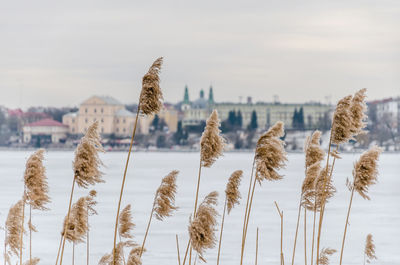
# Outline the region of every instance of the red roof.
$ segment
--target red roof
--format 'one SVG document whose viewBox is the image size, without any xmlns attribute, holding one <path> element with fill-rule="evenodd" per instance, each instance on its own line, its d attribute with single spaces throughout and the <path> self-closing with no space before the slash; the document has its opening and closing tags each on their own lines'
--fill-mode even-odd
<svg viewBox="0 0 400 265">
<path fill-rule="evenodd" d="M 32 123 L 30 123 L 24 126 L 32 127 L 41 126 L 58 127 L 68 127 L 68 126 L 61 123 L 52 119 L 43 119 Z"/>
</svg>

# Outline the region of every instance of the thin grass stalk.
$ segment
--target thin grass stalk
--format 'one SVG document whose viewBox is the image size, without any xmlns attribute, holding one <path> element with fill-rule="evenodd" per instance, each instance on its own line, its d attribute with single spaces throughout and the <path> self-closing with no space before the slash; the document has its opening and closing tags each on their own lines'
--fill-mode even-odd
<svg viewBox="0 0 400 265">
<path fill-rule="evenodd" d="M 317 243 L 317 251 L 316 264 L 319 265 L 319 253 L 320 243 L 320 239 L 322 224 L 323 214 L 323 210 L 325 203 L 325 196 L 323 196 L 321 204 L 321 208 L 319 218 L 318 228 Z M 331 126 L 330 137 L 328 149 L 326 164 L 326 173 L 328 173 L 329 167 L 329 161 L 332 143 L 332 130 L 333 126 Z M 324 182 L 323 190 L 325 190 L 326 189 L 327 181 Z"/>
<path fill-rule="evenodd" d="M 29 229 L 29 258 L 30 256 L 29 261 L 30 261 L 29 264 L 31 265 L 32 263 L 32 226 L 31 228 L 32 224 L 32 214 L 31 216 L 32 208 L 30 203 L 29 205 L 29 224 L 30 222 Z"/>
<path fill-rule="evenodd" d="M 306 226 L 307 228 L 307 220 L 306 216 L 307 210 L 304 206 L 304 247 L 305 261 L 305 265 L 307 265 L 307 231 Z"/>
<path fill-rule="evenodd" d="M 157 196 L 158 196 L 158 192 L 156 192 L 154 199 L 152 208 L 148 222 L 146 229 L 145 235 L 143 240 L 140 252 L 139 257 L 141 257 L 143 253 L 144 247 L 148 234 L 152 219 Z"/>
<path fill-rule="evenodd" d="M 256 241 L 256 250 L 255 261 L 255 265 L 259 264 L 258 263 L 258 249 L 259 233 L 259 229 L 257 226 Z"/>
<path fill-rule="evenodd" d="M 221 248 L 222 239 L 224 224 L 225 215 L 226 211 L 226 207 L 227 201 L 226 196 L 225 198 L 224 208 L 223 212 L 221 224 L 221 228 L 219 242 L 218 250 L 217 261 L 217 265 L 219 265 L 220 256 L 220 252 Z"/>
<path fill-rule="evenodd" d="M 121 252 L 123 260 L 123 264 L 126 265 L 125 254 L 124 253 L 124 249 L 122 246 Z M 121 236 L 119 234 L 119 241 L 122 242 Z"/>
<path fill-rule="evenodd" d="M 248 225 L 251 212 L 252 204 L 255 191 L 256 183 L 256 178 L 254 178 L 252 190 L 250 199 L 249 206 L 247 214 L 246 223 L 244 239 L 243 247 L 243 251 L 244 251 L 245 243 L 247 237 Z"/>
<path fill-rule="evenodd" d="M 179 243 L 178 236 L 176 233 L 176 241 L 177 251 L 178 265 L 181 265 L 180 256 Z"/>
<path fill-rule="evenodd" d="M 316 197 L 315 195 L 314 202 L 313 219 L 313 225 L 312 242 L 311 259 L 311 265 L 313 265 L 314 248 L 315 231 L 316 223 Z"/>
<path fill-rule="evenodd" d="M 62 244 L 63 239 L 63 235 L 61 235 L 60 240 L 60 242 L 57 255 L 56 261 L 55 265 L 59 264 L 58 263 L 59 258 Z"/>
<path fill-rule="evenodd" d="M 340 262 L 339 264 L 341 265 L 342 263 L 343 254 L 345 241 L 347 230 L 349 217 L 351 209 L 354 193 L 354 187 L 353 185 L 352 191 L 348 208 L 346 220 L 344 231 L 342 242 L 340 258 Z"/>
<path fill-rule="evenodd" d="M 86 242 L 87 246 L 87 265 L 89 265 L 89 242 L 90 244 L 89 239 L 89 218 L 87 218 L 87 228 L 88 226 L 87 233 L 87 238 Z M 89 211 L 87 207 L 87 214 L 89 217 Z"/>
<path fill-rule="evenodd" d="M 248 211 L 250 200 L 251 191 L 252 189 L 253 177 L 255 162 L 255 157 L 254 155 L 252 167 L 250 180 L 248 193 L 246 205 L 244 219 L 242 237 L 241 256 L 241 260 L 240 264 L 242 265 L 243 264 L 244 248 L 246 233 L 246 224 Z"/>
<path fill-rule="evenodd" d="M 117 210 L 115 226 L 114 232 L 113 253 L 113 264 L 116 265 L 116 260 L 115 258 L 117 234 L 119 217 L 121 204 L 126 178 L 127 171 L 131 153 L 132 151 L 133 144 L 137 126 L 140 108 L 140 102 L 139 100 L 134 126 L 130 143 L 129 149 L 125 166 L 123 178 L 121 186 L 121 188 L 118 205 Z"/>
<path fill-rule="evenodd" d="M 283 211 L 280 211 L 279 207 L 276 201 L 274 202 L 277 210 L 280 217 L 281 225 L 281 231 L 280 248 L 280 264 L 284 265 L 283 252 Z"/>
<path fill-rule="evenodd" d="M 301 195 L 298 207 L 298 212 L 296 228 L 294 242 L 292 257 L 292 262 L 291 264 L 293 265 L 294 263 L 296 247 L 298 232 L 300 219 L 301 211 L 301 205 L 302 197 Z"/>
<path fill-rule="evenodd" d="M 74 176 L 71 190 L 69 204 L 67 215 L 67 219 L 65 220 L 68 220 L 65 224 L 64 230 L 66 234 L 67 229 L 67 226 L 69 222 L 69 220 L 71 209 L 72 202 L 76 179 L 76 177 Z M 63 234 L 62 236 L 63 240 L 62 241 L 61 253 L 60 260 L 60 265 L 62 264 L 64 251 L 66 237 Z"/>
<path fill-rule="evenodd" d="M 182 264 L 185 265 L 186 260 L 187 258 L 189 247 L 191 243 L 190 238 L 189 241 L 188 241 L 185 253 L 184 259 Z"/>
<path fill-rule="evenodd" d="M 22 231 L 21 229 L 20 244 L 20 265 L 24 264 L 23 263 L 22 260 L 23 250 L 22 252 L 23 246 L 23 242 L 24 226 L 25 209 L 25 193 L 24 191 L 23 205 L 22 216 L 21 225 Z"/>
</svg>

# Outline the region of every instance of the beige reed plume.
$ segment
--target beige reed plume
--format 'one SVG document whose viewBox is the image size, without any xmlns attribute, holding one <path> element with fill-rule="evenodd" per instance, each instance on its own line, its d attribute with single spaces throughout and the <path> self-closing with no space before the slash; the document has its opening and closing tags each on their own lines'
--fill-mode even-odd
<svg viewBox="0 0 400 265">
<path fill-rule="evenodd" d="M 363 132 L 363 130 L 366 126 L 365 120 L 368 118 L 366 114 L 365 113 L 367 109 L 367 106 L 365 101 L 367 88 L 363 88 L 355 93 L 352 99 L 350 107 L 350 112 L 352 117 L 352 121 L 351 132 L 354 136 L 359 134 Z"/>
<path fill-rule="evenodd" d="M 239 200 L 241 199 L 241 196 L 239 188 L 240 183 L 243 175 L 243 171 L 241 170 L 235 170 L 231 175 L 226 186 L 225 192 L 226 196 L 227 206 L 228 215 L 230 212 L 236 204 L 239 204 Z"/>
<path fill-rule="evenodd" d="M 100 265 L 107 265 L 112 264 L 113 260 L 113 255 L 108 253 L 106 254 L 104 254 L 101 258 L 98 263 Z"/>
<path fill-rule="evenodd" d="M 47 210 L 46 204 L 50 202 L 50 198 L 48 194 L 49 190 L 47 179 L 45 172 L 45 168 L 43 165 L 44 154 L 45 150 L 43 149 L 39 149 L 34 153 L 30 156 L 26 163 L 26 167 L 24 175 L 24 181 L 26 189 L 27 202 L 34 209 Z"/>
<path fill-rule="evenodd" d="M 201 148 L 201 161 L 203 167 L 211 167 L 218 157 L 222 155 L 222 152 L 225 144 L 225 140 L 220 134 L 220 122 L 217 111 L 213 110 L 212 114 L 210 116 L 207 120 L 205 128 L 201 138 L 200 144 Z"/>
<path fill-rule="evenodd" d="M 218 244 L 217 265 L 219 265 L 221 248 L 222 242 L 222 237 L 223 233 L 226 210 L 228 210 L 228 215 L 230 212 L 236 204 L 239 204 L 239 201 L 241 197 L 239 186 L 243 175 L 243 171 L 241 170 L 235 170 L 231 175 L 226 186 L 225 193 L 225 202 L 222 217 L 220 233 Z"/>
<path fill-rule="evenodd" d="M 22 244 L 21 240 L 23 232 L 23 227 L 21 227 L 22 220 L 23 216 L 23 210 L 24 202 L 25 201 L 21 200 L 14 205 L 10 208 L 7 218 L 5 227 L 7 235 L 6 236 L 6 245 L 10 250 L 10 251 L 16 255 L 19 255 L 20 249 L 21 244 Z"/>
<path fill-rule="evenodd" d="M 364 254 L 365 254 L 364 259 L 364 265 L 365 265 L 365 259 L 369 264 L 373 259 L 377 259 L 377 258 L 375 254 L 375 245 L 372 238 L 372 234 L 368 234 L 366 240 Z"/>
<path fill-rule="evenodd" d="M 370 200 L 370 198 L 367 194 L 370 186 L 376 184 L 378 172 L 377 167 L 377 163 L 382 149 L 376 146 L 374 146 L 369 150 L 365 152 L 361 155 L 359 160 L 355 163 L 353 171 L 353 183 L 348 184 L 351 189 L 351 195 L 347 213 L 342 243 L 340 258 L 340 265 L 342 264 L 344 247 L 346 236 L 349 219 L 354 193 L 356 191 L 365 199 Z"/>
<path fill-rule="evenodd" d="M 127 265 L 142 265 L 141 254 L 142 252 L 141 247 L 137 246 L 134 246 L 131 250 L 128 257 L 127 261 Z"/>
<path fill-rule="evenodd" d="M 62 234 L 66 239 L 72 242 L 77 243 L 83 242 L 86 237 L 88 229 L 88 214 L 87 201 L 87 197 L 80 197 L 77 202 L 73 204 L 69 218 L 69 222 L 66 216 L 64 222 Z"/>
<path fill-rule="evenodd" d="M 199 205 L 195 218 L 191 218 L 188 230 L 189 230 L 189 234 L 191 243 L 194 250 L 196 250 L 202 260 L 204 260 L 203 254 L 206 249 L 210 249 L 214 247 L 216 243 L 215 227 L 217 224 L 216 218 L 218 214 L 214 207 L 217 205 L 217 201 L 218 193 L 215 191 L 210 193 L 204 198 L 203 202 Z"/>
<path fill-rule="evenodd" d="M 31 260 L 27 260 L 27 261 L 22 264 L 24 265 L 35 265 L 39 264 L 40 260 L 40 258 L 32 258 Z"/>
<path fill-rule="evenodd" d="M 161 58 L 156 59 L 148 71 L 144 76 L 142 82 L 142 88 L 140 96 L 140 109 L 144 114 L 149 115 L 154 114 L 159 112 L 162 107 L 162 103 L 163 97 L 162 92 L 160 86 L 160 80 L 159 75 L 163 61 L 163 57 L 159 57 Z"/>
<path fill-rule="evenodd" d="M 329 265 L 329 256 L 330 256 L 337 252 L 335 249 L 327 248 L 322 248 L 319 259 L 319 264 L 324 265 Z"/>
<path fill-rule="evenodd" d="M 279 138 L 284 136 L 284 126 L 283 122 L 278 122 L 273 126 L 265 133 L 260 137 L 257 143 L 255 154 L 256 172 L 256 178 L 260 183 L 264 180 L 277 180 L 282 179 L 282 176 L 277 173 L 277 171 L 285 166 L 286 157 L 286 153 L 284 147 L 284 142 Z"/>
<path fill-rule="evenodd" d="M 341 99 L 337 104 L 333 117 L 331 133 L 331 142 L 337 145 L 345 143 L 351 139 L 353 134 L 353 118 L 350 109 L 352 101 L 352 96 L 350 95 Z"/>
<path fill-rule="evenodd" d="M 127 157 L 126 161 L 122 180 L 115 221 L 114 232 L 113 249 L 116 248 L 118 225 L 121 203 L 125 184 L 128 167 L 133 145 L 137 127 L 139 114 L 140 112 L 146 115 L 154 114 L 159 112 L 162 106 L 162 92 L 160 88 L 160 82 L 159 73 L 163 62 L 163 58 L 159 57 L 153 64 L 143 78 L 142 83 L 142 88 L 137 109 L 135 121 L 133 129 Z"/>
<path fill-rule="evenodd" d="M 168 175 L 163 178 L 161 183 L 156 193 L 154 209 L 154 215 L 158 220 L 162 220 L 167 217 L 171 216 L 173 211 L 177 210 L 177 207 L 175 205 L 175 197 L 177 189 L 176 181 L 179 171 L 173 169 Z"/>
<path fill-rule="evenodd" d="M 131 239 L 133 238 L 132 231 L 134 229 L 135 225 L 132 221 L 131 206 L 129 203 L 121 212 L 119 218 L 119 228 L 118 230 L 120 238 Z"/>
<path fill-rule="evenodd" d="M 85 135 L 81 140 L 75 152 L 75 159 L 73 163 L 74 172 L 77 184 L 81 187 L 86 188 L 90 185 L 95 185 L 93 184 L 104 182 L 102 178 L 103 173 L 98 169 L 103 164 L 99 157 L 99 152 L 105 152 L 101 144 L 101 139 L 98 130 L 99 121 L 96 121 L 89 127 Z"/>
<path fill-rule="evenodd" d="M 379 155 L 382 151 L 382 149 L 376 146 L 374 146 L 369 150 L 363 153 L 359 159 L 354 166 L 353 172 L 354 182 L 354 189 L 365 199 L 371 199 L 367 194 L 369 186 L 375 184 L 377 180 L 378 171 L 377 166 Z"/>
<path fill-rule="evenodd" d="M 241 256 L 240 265 L 243 265 L 243 260 L 246 240 L 249 220 L 250 216 L 256 181 L 260 183 L 264 180 L 268 180 L 270 181 L 283 179 L 282 177 L 277 171 L 285 166 L 286 154 L 284 147 L 284 142 L 279 138 L 284 136 L 284 122 L 278 121 L 265 133 L 260 137 L 257 143 L 252 169 L 249 188 L 248 192 L 243 225 L 242 239 Z M 253 171 L 255 168 L 255 177 L 253 182 Z"/>
<path fill-rule="evenodd" d="M 327 167 L 329 168 L 323 167 L 325 168 L 321 169 L 319 174 L 315 181 L 315 207 L 317 211 L 320 211 L 322 206 L 322 202 L 327 203 L 329 199 L 333 197 L 336 192 L 336 188 L 334 187 L 332 179 L 330 177 L 331 166 Z"/>
</svg>

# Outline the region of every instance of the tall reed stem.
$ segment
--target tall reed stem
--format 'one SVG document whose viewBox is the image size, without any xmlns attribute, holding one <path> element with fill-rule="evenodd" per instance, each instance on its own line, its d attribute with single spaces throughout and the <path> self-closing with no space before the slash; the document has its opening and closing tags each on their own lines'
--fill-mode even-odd
<svg viewBox="0 0 400 265">
<path fill-rule="evenodd" d="M 313 265 L 314 248 L 315 231 L 316 223 L 316 209 L 317 211 L 316 203 L 317 197 L 318 196 L 314 195 L 314 202 L 313 219 L 313 226 L 312 239 L 312 243 L 311 260 L 311 265 Z"/>
<path fill-rule="evenodd" d="M 259 233 L 259 229 L 257 226 L 256 241 L 256 250 L 255 261 L 255 265 L 259 264 L 258 263 L 258 249 Z"/>
<path fill-rule="evenodd" d="M 342 242 L 340 258 L 340 262 L 339 264 L 341 265 L 342 263 L 343 254 L 345 241 L 347 230 L 349 217 L 351 209 L 354 193 L 354 184 L 352 190 L 349 204 L 347 214 L 345 226 L 344 231 Z"/>
<path fill-rule="evenodd" d="M 185 252 L 184 259 L 182 264 L 184 265 L 186 261 L 188 253 L 189 247 L 191 243 L 190 239 L 189 238 Z"/>
<path fill-rule="evenodd" d="M 219 265 L 220 255 L 222 239 L 224 224 L 225 214 L 226 212 L 227 198 L 225 197 L 224 209 L 223 212 L 221 224 L 221 228 L 219 241 L 218 250 L 217 261 L 217 265 Z"/>
<path fill-rule="evenodd" d="M 20 265 L 24 264 L 22 262 L 23 251 L 22 253 L 23 245 L 23 241 L 24 227 L 25 211 L 25 196 L 24 194 L 23 204 L 22 217 L 21 224 L 21 228 L 20 245 Z M 24 193 L 25 195 L 25 192 Z"/>
<path fill-rule="evenodd" d="M 323 209 L 325 205 L 325 201 L 326 199 L 324 195 L 322 197 L 320 214 L 319 219 L 318 229 L 317 240 L 317 251 L 316 264 L 319 265 L 319 256 L 320 242 L 321 230 L 322 228 L 323 212 L 322 208 Z M 332 128 L 331 128 L 329 144 L 328 149 L 328 151 L 326 163 L 326 175 L 328 176 L 329 165 L 329 161 L 332 143 Z M 321 190 L 325 191 L 328 179 L 324 181 L 323 189 Z"/>
<path fill-rule="evenodd" d="M 31 204 L 29 204 L 29 225 L 30 223 L 29 228 L 29 262 L 30 260 L 29 264 L 31 265 L 32 263 L 32 228 L 31 230 L 32 226 L 32 217 L 31 213 L 32 209 Z"/>
<path fill-rule="evenodd" d="M 296 247 L 298 232 L 300 219 L 301 211 L 301 206 L 302 196 L 300 196 L 300 199 L 298 207 L 298 212 L 296 228 L 294 242 L 292 258 L 292 263 L 291 263 L 292 265 L 294 264 L 295 256 Z"/>
<path fill-rule="evenodd" d="M 307 265 L 307 228 L 306 230 L 307 224 L 307 220 L 306 216 L 307 210 L 304 206 L 304 247 L 305 261 L 305 265 Z"/>
<path fill-rule="evenodd" d="M 156 201 L 157 195 L 158 197 L 158 192 L 156 192 L 154 199 L 152 208 L 148 222 L 146 229 L 145 235 L 142 243 L 140 254 L 139 256 L 141 257 L 143 253 L 144 249 L 144 247 L 148 234 L 152 219 L 154 211 Z"/>
<path fill-rule="evenodd" d="M 89 228 L 90 230 L 89 225 L 89 218 L 87 218 L 87 241 L 86 239 L 87 247 L 87 265 L 89 265 L 89 250 L 90 252 L 89 247 Z M 88 211 L 89 213 L 88 207 L 87 210 L 87 216 L 89 216 L 89 215 Z"/>
<path fill-rule="evenodd" d="M 250 180 L 248 193 L 247 198 L 246 206 L 245 211 L 243 226 L 242 238 L 241 253 L 241 258 L 240 265 L 244 264 L 243 263 L 244 252 L 245 242 L 247 234 L 247 229 L 248 219 L 249 213 L 248 215 L 249 209 L 249 207 L 251 203 L 250 198 L 254 192 L 254 188 L 252 193 L 252 187 L 254 186 L 253 181 L 253 177 L 255 161 L 255 157 L 254 156 L 252 167 Z M 255 182 L 255 177 L 254 179 L 254 184 Z"/>
<path fill-rule="evenodd" d="M 128 153 L 124 171 L 121 187 L 118 205 L 116 217 L 114 232 L 113 253 L 113 264 L 116 265 L 116 258 L 115 260 L 116 254 L 116 246 L 117 234 L 119 217 L 121 204 L 124 189 L 126 178 L 127 171 L 131 153 L 134 141 L 138 120 L 140 108 L 140 101 L 139 101 L 133 130 Z"/>
<path fill-rule="evenodd" d="M 66 220 L 64 228 L 64 233 L 68 232 L 67 231 L 67 227 L 69 222 L 69 218 L 71 209 L 72 202 L 76 179 L 76 178 L 74 175 L 73 182 L 70 195 L 69 205 Z M 64 251 L 66 237 L 63 234 L 62 237 L 62 243 L 61 252 L 60 261 L 60 265 L 62 264 Z"/>
<path fill-rule="evenodd" d="M 278 213 L 280 217 L 281 225 L 281 231 L 280 248 L 280 264 L 283 265 L 284 265 L 284 261 L 283 248 L 283 211 L 280 210 L 278 205 L 276 201 L 274 202 L 277 209 Z"/>
<path fill-rule="evenodd" d="M 178 265 L 181 265 L 180 256 L 179 243 L 178 236 L 176 233 L 176 241 L 177 251 Z"/>
<path fill-rule="evenodd" d="M 58 251 L 55 265 L 59 264 L 58 263 L 59 258 L 62 244 L 63 239 L 63 235 L 61 235 L 60 240 Z"/>
</svg>

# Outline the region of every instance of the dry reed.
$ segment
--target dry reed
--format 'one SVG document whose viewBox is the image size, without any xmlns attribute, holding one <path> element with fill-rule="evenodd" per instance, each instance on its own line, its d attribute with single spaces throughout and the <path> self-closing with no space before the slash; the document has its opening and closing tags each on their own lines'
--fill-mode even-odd
<svg viewBox="0 0 400 265">
<path fill-rule="evenodd" d="M 194 250 L 196 250 L 202 260 L 205 260 L 203 256 L 205 250 L 213 248 L 216 244 L 215 226 L 217 225 L 216 217 L 218 214 L 215 208 L 213 207 L 217 205 L 218 192 L 212 192 L 207 195 L 203 201 L 199 206 L 196 215 L 190 221 L 189 228 L 188 228 L 191 244 Z"/>
<path fill-rule="evenodd" d="M 356 135 L 363 133 L 363 129 L 366 127 L 366 123 L 364 122 L 367 118 L 367 115 L 365 113 L 367 109 L 367 108 L 365 101 L 367 88 L 363 88 L 355 93 L 352 99 L 349 111 L 350 111 L 352 118 L 351 134 Z"/>
<path fill-rule="evenodd" d="M 231 175 L 226 186 L 225 192 L 226 196 L 227 210 L 229 215 L 230 212 L 236 204 L 239 204 L 239 200 L 241 199 L 241 195 L 239 190 L 239 186 L 243 175 L 243 171 L 241 170 L 235 170 Z"/>
<path fill-rule="evenodd" d="M 324 265 L 329 265 L 329 256 L 330 256 L 337 252 L 335 249 L 327 248 L 323 248 L 321 251 L 321 253 L 319 259 L 319 264 Z"/>
<path fill-rule="evenodd" d="M 334 114 L 332 123 L 331 136 L 332 143 L 339 145 L 345 143 L 351 139 L 354 131 L 352 126 L 353 122 L 352 115 L 350 111 L 350 107 L 352 102 L 352 97 L 353 96 L 349 95 L 340 100 L 337 105 Z"/>
<path fill-rule="evenodd" d="M 368 234 L 366 240 L 364 254 L 364 265 L 365 265 L 365 260 L 368 264 L 369 263 L 373 260 L 378 258 L 376 256 L 375 253 L 375 245 L 372 238 L 372 234 Z"/>
<path fill-rule="evenodd" d="M 122 238 L 128 239 L 132 239 L 133 237 L 132 230 L 134 229 L 135 225 L 132 221 L 131 206 L 129 203 L 121 212 L 119 216 L 119 229 L 118 227 L 119 236 Z"/>
<path fill-rule="evenodd" d="M 40 260 L 40 258 L 33 258 L 23 263 L 23 265 L 35 265 L 39 264 Z"/>
<path fill-rule="evenodd" d="M 200 144 L 201 148 L 201 162 L 203 167 L 211 167 L 218 157 L 222 155 L 222 152 L 225 144 L 225 140 L 220 134 L 220 121 L 218 117 L 218 113 L 215 109 L 207 120 L 205 128 L 201 138 Z"/>
<path fill-rule="evenodd" d="M 176 181 L 179 171 L 174 170 L 163 178 L 161 183 L 156 193 L 154 209 L 154 215 L 158 220 L 162 220 L 167 217 L 171 216 L 173 211 L 177 210 L 177 207 L 175 205 L 175 197 L 177 189 Z"/>
<path fill-rule="evenodd" d="M 163 61 L 163 57 L 159 57 L 161 58 L 156 59 L 148 71 L 143 77 L 142 82 L 142 88 L 139 101 L 140 101 L 140 109 L 143 113 L 147 115 L 151 115 L 157 113 L 161 110 L 163 97 L 162 92 L 160 86 L 160 80 L 159 75 Z"/>
<path fill-rule="evenodd" d="M 21 225 L 23 217 L 23 211 L 24 201 L 20 200 L 10 208 L 6 221 L 5 228 L 7 233 L 6 238 L 6 245 L 12 253 L 19 256 L 20 250 L 20 246 L 22 245 L 22 241 L 21 241 L 24 230 Z"/>
</svg>

